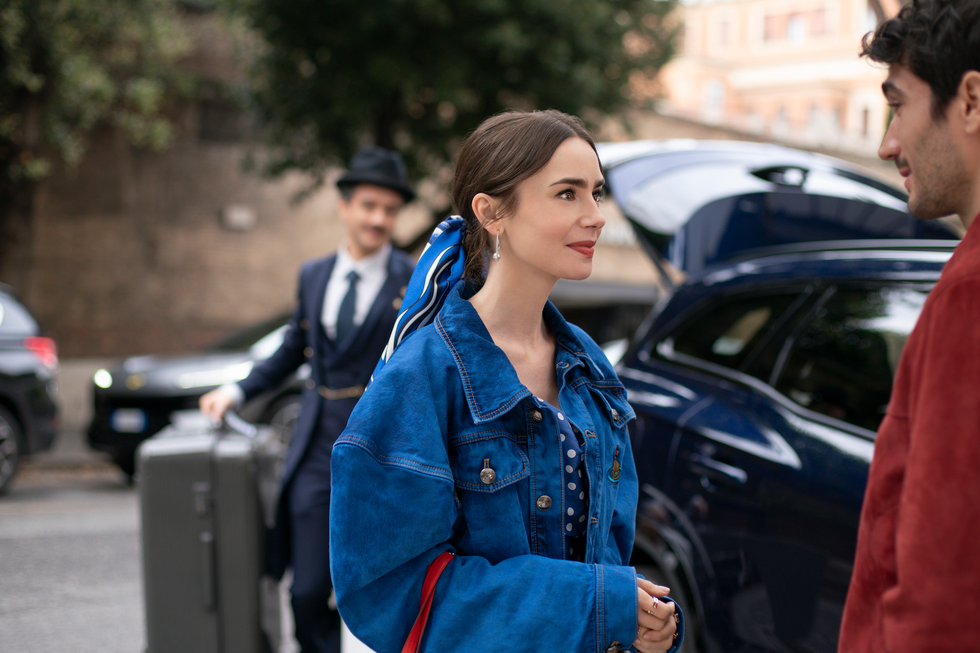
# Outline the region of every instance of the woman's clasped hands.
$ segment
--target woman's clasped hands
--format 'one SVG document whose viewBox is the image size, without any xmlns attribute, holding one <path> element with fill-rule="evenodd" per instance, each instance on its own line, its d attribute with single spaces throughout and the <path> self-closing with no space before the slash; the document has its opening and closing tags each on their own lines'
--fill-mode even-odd
<svg viewBox="0 0 980 653">
<path fill-rule="evenodd" d="M 637 636 L 632 645 L 642 653 L 667 652 L 673 645 L 677 626 L 674 602 L 668 601 L 663 601 L 659 598 L 667 595 L 670 590 L 646 580 L 637 578 L 638 604 L 638 621 Z"/>
</svg>

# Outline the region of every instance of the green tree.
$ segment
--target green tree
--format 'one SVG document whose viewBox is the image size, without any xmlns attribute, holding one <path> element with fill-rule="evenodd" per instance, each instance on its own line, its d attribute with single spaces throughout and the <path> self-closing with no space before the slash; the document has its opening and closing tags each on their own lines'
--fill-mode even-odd
<svg viewBox="0 0 980 653">
<path fill-rule="evenodd" d="M 119 127 L 135 145 L 161 149 L 172 139 L 173 127 L 165 114 L 171 90 L 187 83 L 176 73 L 175 62 L 191 48 L 179 22 L 180 7 L 172 0 L 0 0 L 0 279 L 17 283 L 22 280 L 30 245 L 32 201 L 36 184 L 48 174 L 57 158 L 70 167 L 78 163 L 86 148 L 86 135 L 99 123 Z"/>
<path fill-rule="evenodd" d="M 671 57 L 677 28 L 668 18 L 674 0 L 343 0 L 225 0 L 242 12 L 267 45 L 257 57 L 254 82 L 256 109 L 274 147 L 266 169 L 273 174 L 293 168 L 309 172 L 321 183 L 327 167 L 344 161 L 361 146 L 372 143 L 402 151 L 415 175 L 434 171 L 451 159 L 461 139 L 487 117 L 506 108 L 554 108 L 594 120 L 618 112 L 631 101 L 629 81 L 637 75 L 651 75 Z"/>
</svg>

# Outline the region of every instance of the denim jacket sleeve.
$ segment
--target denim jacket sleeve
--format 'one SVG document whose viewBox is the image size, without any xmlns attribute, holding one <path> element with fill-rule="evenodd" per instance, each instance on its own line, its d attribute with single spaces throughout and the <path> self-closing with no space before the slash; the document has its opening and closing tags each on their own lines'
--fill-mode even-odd
<svg viewBox="0 0 980 653">
<path fill-rule="evenodd" d="M 458 373 L 441 342 L 420 331 L 407 341 L 361 399 L 333 450 L 330 561 L 339 610 L 352 632 L 376 651 L 399 651 L 419 611 L 419 597 L 427 566 L 444 550 L 456 552 L 455 537 L 463 527 L 447 444 L 452 416 L 467 410 Z M 473 555 L 458 555 L 440 576 L 423 642 L 427 651 L 455 651 L 545 650 L 582 652 L 605 651 L 619 642 L 625 649 L 634 640 L 637 622 L 637 588 L 635 571 L 627 565 L 633 540 L 636 478 L 631 459 L 623 468 L 622 485 L 634 485 L 613 509 L 604 551 L 591 564 L 553 559 L 528 553 L 495 560 Z"/>
</svg>

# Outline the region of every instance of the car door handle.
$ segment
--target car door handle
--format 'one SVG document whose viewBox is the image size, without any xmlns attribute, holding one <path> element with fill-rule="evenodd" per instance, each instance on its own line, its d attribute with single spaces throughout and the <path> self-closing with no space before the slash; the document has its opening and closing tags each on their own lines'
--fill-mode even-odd
<svg viewBox="0 0 980 653">
<path fill-rule="evenodd" d="M 696 453 L 692 453 L 689 458 L 690 463 L 689 468 L 696 473 L 710 477 L 716 480 L 743 485 L 747 483 L 747 475 L 745 471 L 741 469 L 713 459 L 709 456 Z"/>
</svg>

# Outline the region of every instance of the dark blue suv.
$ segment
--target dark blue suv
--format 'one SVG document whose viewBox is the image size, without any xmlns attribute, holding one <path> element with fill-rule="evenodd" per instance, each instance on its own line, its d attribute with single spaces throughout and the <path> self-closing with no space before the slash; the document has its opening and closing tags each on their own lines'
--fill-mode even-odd
<svg viewBox="0 0 980 653">
<path fill-rule="evenodd" d="M 904 194 L 839 161 L 778 147 L 734 143 L 637 143 L 599 149 L 613 194 L 645 245 L 661 264 L 688 270 L 688 277 L 657 307 L 634 338 L 617 368 L 637 416 L 631 434 L 641 487 L 633 565 L 671 587 L 688 616 L 689 650 L 707 653 L 762 651 L 834 652 L 853 561 L 859 517 L 876 430 L 884 414 L 899 356 L 924 302 L 958 240 L 955 233 L 941 224 L 916 222 L 906 211 Z"/>
</svg>

